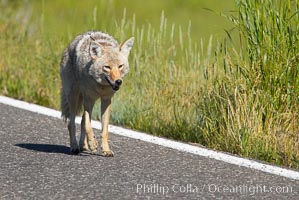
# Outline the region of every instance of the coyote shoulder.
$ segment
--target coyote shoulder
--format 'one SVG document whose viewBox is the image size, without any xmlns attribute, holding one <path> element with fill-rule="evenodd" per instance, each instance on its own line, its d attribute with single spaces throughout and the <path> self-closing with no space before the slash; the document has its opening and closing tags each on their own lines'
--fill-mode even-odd
<svg viewBox="0 0 299 200">
<path fill-rule="evenodd" d="M 101 112 L 102 132 L 101 136 L 102 142 L 102 152 L 104 156 L 113 156 L 113 153 L 109 147 L 108 142 L 108 127 L 110 115 L 110 111 L 111 99 L 114 94 L 120 87 L 125 76 L 129 71 L 128 57 L 134 42 L 134 38 L 129 39 L 120 44 L 111 36 L 105 33 L 96 31 L 90 31 L 83 34 L 76 36 L 63 53 L 60 66 L 60 75 L 62 83 L 61 96 L 61 104 L 62 116 L 68 123 L 68 129 L 70 137 L 70 148 L 71 152 L 76 154 L 82 151 L 89 151 L 96 152 L 98 148 L 98 143 L 95 137 L 90 123 L 92 111 L 96 100 L 101 98 Z M 81 134 L 78 144 L 76 137 L 75 117 L 82 107 L 84 108 L 81 124 Z"/>
</svg>

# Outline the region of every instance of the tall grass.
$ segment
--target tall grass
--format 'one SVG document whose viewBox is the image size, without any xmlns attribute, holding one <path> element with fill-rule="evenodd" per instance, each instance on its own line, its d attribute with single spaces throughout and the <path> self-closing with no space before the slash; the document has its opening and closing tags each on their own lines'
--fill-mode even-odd
<svg viewBox="0 0 299 200">
<path fill-rule="evenodd" d="M 278 163 L 292 167 L 298 168 L 299 149 L 298 145 L 299 131 L 299 120 L 298 116 L 299 106 L 299 75 L 298 54 L 299 30 L 298 1 L 293 1 L 241 0 L 236 2 L 238 8 L 236 16 L 230 18 L 234 22 L 239 33 L 241 50 L 230 49 L 230 54 L 224 63 L 226 75 L 223 80 L 214 85 L 214 93 L 207 102 L 214 102 L 215 108 L 205 114 L 213 121 L 208 125 L 207 133 L 211 133 L 214 129 L 216 134 L 227 135 L 225 142 L 217 141 L 211 146 L 223 144 L 219 148 L 238 153 L 245 156 L 261 159 L 274 163 Z M 233 60 L 231 64 L 228 60 Z"/>
<path fill-rule="evenodd" d="M 11 96 L 19 99 L 23 99 L 28 101 L 45 105 L 58 105 L 57 100 L 59 96 L 59 92 L 55 90 L 59 87 L 59 78 L 57 75 L 57 62 L 59 58 L 59 53 L 54 53 L 53 47 L 54 43 L 42 39 L 40 23 L 39 21 L 31 22 L 33 11 L 31 6 L 29 5 L 20 8 L 20 2 L 13 2 L 9 8 L 5 6 L 7 2 L 3 1 L 0 5 L 0 9 L 4 11 L 1 15 L 0 22 L 0 75 L 1 94 Z"/>
<path fill-rule="evenodd" d="M 175 31 L 175 25 L 168 25 L 167 20 L 162 13 L 160 30 L 156 31 L 151 27 L 144 27 L 136 32 L 138 46 L 133 57 L 136 67 L 130 75 L 128 85 L 129 90 L 116 96 L 112 114 L 112 119 L 114 123 L 183 141 L 197 142 L 212 148 L 291 167 L 298 168 L 299 150 L 298 143 L 299 139 L 298 96 L 299 79 L 298 72 L 298 3 L 293 1 L 244 1 L 236 1 L 237 7 L 237 15 L 228 17 L 235 23 L 240 39 L 238 47 L 233 47 L 230 42 L 213 43 L 212 36 L 207 43 L 193 43 L 189 36 L 188 28 L 184 35 L 181 26 Z M 177 38 L 173 39 L 175 33 Z"/>
<path fill-rule="evenodd" d="M 52 107 L 59 109 L 59 62 L 61 53 L 67 44 L 79 32 L 78 24 L 82 25 L 80 30 L 97 29 L 109 32 L 121 41 L 133 35 L 136 40 L 130 57 L 131 71 L 124 81 L 123 88 L 114 96 L 111 115 L 111 123 L 144 131 L 153 134 L 183 141 L 199 143 L 208 147 L 295 168 L 299 166 L 299 115 L 299 83 L 298 66 L 299 30 L 298 1 L 236 0 L 236 12 L 231 16 L 227 16 L 235 25 L 234 33 L 228 31 L 228 37 L 223 41 L 211 37 L 205 40 L 196 38 L 192 34 L 192 21 L 183 26 L 167 20 L 166 13 L 162 12 L 159 27 L 149 23 L 138 25 L 136 16 L 124 10 L 121 19 L 112 17 L 113 24 L 100 20 L 111 14 L 105 1 L 93 7 L 88 16 L 84 13 L 78 13 L 78 19 L 74 18 L 56 32 L 51 29 L 57 26 L 46 16 L 48 11 L 42 4 L 42 13 L 36 14 L 30 6 L 11 5 L 0 16 L 0 71 L 0 90 L 2 94 Z M 99 107 L 95 107 L 94 118 L 99 118 Z M 87 23 L 82 19 L 89 19 Z M 237 39 L 232 34 L 238 35 Z"/>
</svg>

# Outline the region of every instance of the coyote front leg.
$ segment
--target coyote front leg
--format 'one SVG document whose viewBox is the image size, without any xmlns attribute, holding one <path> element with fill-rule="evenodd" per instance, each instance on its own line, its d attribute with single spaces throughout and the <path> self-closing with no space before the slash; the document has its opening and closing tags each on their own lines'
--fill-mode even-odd
<svg viewBox="0 0 299 200">
<path fill-rule="evenodd" d="M 82 151 L 86 151 L 90 150 L 93 154 L 94 153 L 96 152 L 98 147 L 98 143 L 95 136 L 91 126 L 91 121 L 89 112 L 85 111 L 82 117 L 81 126 L 81 135 L 79 145 L 80 143 L 80 150 Z"/>
<path fill-rule="evenodd" d="M 109 157 L 113 157 L 114 153 L 110 150 L 108 142 L 108 126 L 109 122 L 110 114 L 111 98 L 107 99 L 101 99 L 101 113 L 102 129 L 102 133 L 101 137 L 102 141 L 102 152 L 104 156 Z"/>
<path fill-rule="evenodd" d="M 94 101 L 92 101 L 86 97 L 84 99 L 84 112 L 82 117 L 81 126 L 81 134 L 79 144 L 81 152 L 82 151 L 87 151 L 89 150 L 94 153 L 96 152 L 98 147 L 98 143 L 94 134 L 93 130 L 91 126 L 91 118 L 92 110 L 94 105 Z"/>
</svg>

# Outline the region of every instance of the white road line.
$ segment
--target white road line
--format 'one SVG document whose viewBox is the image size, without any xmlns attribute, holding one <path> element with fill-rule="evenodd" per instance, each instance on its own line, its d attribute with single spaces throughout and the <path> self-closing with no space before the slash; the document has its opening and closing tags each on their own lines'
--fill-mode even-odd
<svg viewBox="0 0 299 200">
<path fill-rule="evenodd" d="M 214 159 L 228 163 L 249 168 L 254 169 L 272 174 L 281 176 L 286 177 L 292 179 L 299 180 L 299 171 L 296 171 L 262 163 L 255 161 L 226 154 L 221 152 L 218 152 L 200 147 L 194 146 L 187 144 L 166 139 L 131 130 L 111 125 L 109 125 L 109 132 L 113 133 L 117 135 L 123 136 L 140 140 L 156 144 L 174 149 L 185 152 L 191 153 L 197 155 Z M 61 112 L 51 109 L 37 105 L 25 102 L 2 96 L 0 96 L 0 103 L 41 114 L 57 118 L 61 118 Z M 101 129 L 101 123 L 97 121 L 92 120 L 92 127 L 97 129 Z M 76 117 L 76 123 L 80 123 L 81 119 L 80 117 Z"/>
</svg>

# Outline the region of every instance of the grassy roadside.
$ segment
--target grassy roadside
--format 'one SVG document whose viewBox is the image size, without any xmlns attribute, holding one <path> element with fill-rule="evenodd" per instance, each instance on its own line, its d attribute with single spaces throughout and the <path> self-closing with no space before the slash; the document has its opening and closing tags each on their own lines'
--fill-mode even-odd
<svg viewBox="0 0 299 200">
<path fill-rule="evenodd" d="M 126 9 L 119 19 L 103 2 L 86 14 L 78 11 L 78 5 L 73 5 L 76 13 L 58 12 L 61 7 L 50 6 L 45 2 L 36 7 L 19 3 L 5 5 L 5 12 L 1 13 L 0 24 L 0 93 L 6 95 L 59 109 L 59 91 L 60 85 L 58 65 L 61 53 L 76 31 L 73 27 L 81 26 L 82 29 L 98 29 L 110 32 L 121 41 L 132 35 L 137 39 L 131 55 L 131 70 L 122 88 L 114 98 L 111 119 L 112 123 L 183 141 L 197 142 L 208 147 L 298 169 L 299 161 L 299 71 L 299 50 L 299 28 L 298 1 L 236 0 L 236 11 L 233 16 L 227 13 L 227 17 L 236 25 L 233 33 L 229 30 L 227 38 L 220 42 L 212 36 L 203 40 L 196 38 L 192 32 L 192 21 L 184 26 L 169 21 L 162 11 L 158 26 L 147 23 L 138 23 L 135 15 L 129 15 Z M 58 19 L 63 20 L 59 26 L 53 23 L 56 21 L 48 17 L 54 10 Z M 115 24 L 99 20 L 111 16 Z M 95 111 L 93 116 L 97 118 L 99 112 Z M 85 5 L 83 9 L 88 9 L 90 5 Z M 71 3 L 65 0 L 66 7 Z M 68 23 L 64 22 L 64 18 L 69 19 Z M 238 42 L 238 47 L 233 45 Z"/>
</svg>

